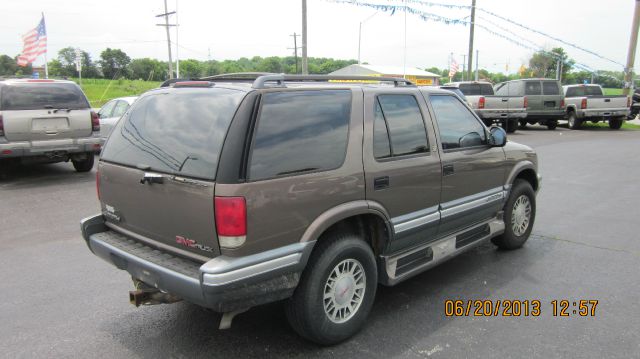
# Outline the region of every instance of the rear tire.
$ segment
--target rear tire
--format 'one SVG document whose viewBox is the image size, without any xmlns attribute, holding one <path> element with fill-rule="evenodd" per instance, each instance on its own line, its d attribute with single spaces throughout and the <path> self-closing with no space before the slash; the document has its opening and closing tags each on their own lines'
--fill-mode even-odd
<svg viewBox="0 0 640 359">
<path fill-rule="evenodd" d="M 525 120 L 519 120 L 519 128 L 522 129 L 526 129 L 527 125 L 527 121 Z"/>
<path fill-rule="evenodd" d="M 94 165 L 94 153 L 90 152 L 86 153 L 86 158 L 82 160 L 73 160 L 72 158 L 72 162 L 74 167 L 77 172 L 87 172 L 91 171 Z"/>
<path fill-rule="evenodd" d="M 515 120 L 507 120 L 506 131 L 508 133 L 515 133 L 517 130 L 518 126 L 518 122 Z"/>
<path fill-rule="evenodd" d="M 576 130 L 580 128 L 582 124 L 582 121 L 579 119 L 577 117 L 575 113 L 576 112 L 570 111 L 568 117 L 568 126 L 571 130 L 572 129 Z"/>
<path fill-rule="evenodd" d="M 521 179 L 517 179 L 514 184 L 504 210 L 505 231 L 502 235 L 492 238 L 491 241 L 497 246 L 502 249 L 514 249 L 522 247 L 529 237 L 533 227 L 536 211 L 536 202 L 535 193 L 530 183 Z"/>
<path fill-rule="evenodd" d="M 610 129 L 616 130 L 620 129 L 623 123 L 623 119 L 619 119 L 615 118 L 617 119 L 610 119 L 609 121 L 609 125 Z"/>
<path fill-rule="evenodd" d="M 356 235 L 348 234 L 335 234 L 320 240 L 310 257 L 297 288 L 285 307 L 287 317 L 290 324 L 299 335 L 309 340 L 322 345 L 333 345 L 345 340 L 357 333 L 363 326 L 374 302 L 377 283 L 377 272 L 376 261 L 372 250 L 368 244 Z"/>
<path fill-rule="evenodd" d="M 555 130 L 557 128 L 558 122 L 557 120 L 548 120 L 546 123 L 548 130 Z"/>
</svg>

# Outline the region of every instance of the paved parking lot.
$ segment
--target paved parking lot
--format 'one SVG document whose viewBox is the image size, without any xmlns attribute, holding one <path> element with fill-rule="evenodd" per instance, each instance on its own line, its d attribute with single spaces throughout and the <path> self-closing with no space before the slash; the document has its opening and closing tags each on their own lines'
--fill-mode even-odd
<svg viewBox="0 0 640 359">
<path fill-rule="evenodd" d="M 538 213 L 532 238 L 521 251 L 498 251 L 490 244 L 484 245 L 395 287 L 380 289 L 366 328 L 352 340 L 331 348 L 322 348 L 301 340 L 287 325 L 280 303 L 259 307 L 236 317 L 231 330 L 217 331 L 218 315 L 186 303 L 137 308 L 128 304 L 129 276 L 91 255 L 80 235 L 78 221 L 98 211 L 93 173 L 77 174 L 69 163 L 24 167 L 0 178 L 0 288 L 0 357 L 225 357 L 436 357 L 534 357 L 627 358 L 640 356 L 640 220 L 637 203 L 640 199 L 640 131 L 597 129 L 574 131 L 563 128 L 553 131 L 534 126 L 509 138 L 534 147 L 539 153 L 544 180 L 538 199 Z M 444 304 L 445 299 L 539 299 L 542 303 L 540 317 L 445 317 Z M 595 317 L 553 317 L 550 301 L 555 300 L 599 299 Z"/>
</svg>

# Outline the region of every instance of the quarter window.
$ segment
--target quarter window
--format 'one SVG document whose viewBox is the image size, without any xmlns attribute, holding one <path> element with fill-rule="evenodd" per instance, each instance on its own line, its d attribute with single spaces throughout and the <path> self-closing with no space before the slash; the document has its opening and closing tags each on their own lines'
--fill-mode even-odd
<svg viewBox="0 0 640 359">
<path fill-rule="evenodd" d="M 466 148 L 478 146 L 486 144 L 486 136 L 484 127 L 462 103 L 456 98 L 452 96 L 434 96 L 430 97 L 438 125 L 443 150 Z"/>
<path fill-rule="evenodd" d="M 263 97 L 261 112 L 259 117 L 250 161 L 249 174 L 250 179 L 257 180 L 337 168 L 344 162 L 346 154 L 351 104 L 351 92 L 347 90 L 324 90 L 320 91 L 295 91 L 267 93 Z"/>
<path fill-rule="evenodd" d="M 125 113 L 129 106 L 127 102 L 125 101 L 118 101 L 118 102 L 115 107 L 111 116 L 111 117 L 115 117 L 119 118 Z"/>
<path fill-rule="evenodd" d="M 374 157 L 380 158 L 405 155 L 426 152 L 428 151 L 428 145 L 425 126 L 419 106 L 414 96 L 410 95 L 382 95 L 377 97 L 375 106 L 374 131 Z"/>
</svg>

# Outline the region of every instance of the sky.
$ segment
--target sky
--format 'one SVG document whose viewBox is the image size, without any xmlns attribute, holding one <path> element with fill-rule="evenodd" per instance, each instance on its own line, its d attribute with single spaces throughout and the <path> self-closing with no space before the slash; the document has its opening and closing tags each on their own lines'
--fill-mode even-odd
<svg viewBox="0 0 640 359">
<path fill-rule="evenodd" d="M 635 0 L 477 0 L 476 7 L 492 12 L 517 23 L 594 52 L 613 61 L 609 61 L 494 17 L 478 10 L 476 23 L 490 29 L 493 33 L 476 26 L 474 44 L 479 53 L 479 67 L 494 72 L 515 73 L 522 64 L 526 64 L 533 51 L 504 39 L 500 35 L 548 49 L 562 45 L 572 59 L 593 69 L 622 71 L 626 59 Z M 413 14 L 396 11 L 394 15 L 367 7 L 361 3 L 402 5 L 402 1 L 359 0 L 360 5 L 324 0 L 308 0 L 308 56 L 357 60 L 359 26 L 362 21 L 361 61 L 377 65 L 408 66 L 422 68 L 447 68 L 450 53 L 460 65 L 468 50 L 469 26 L 424 20 Z M 99 59 L 100 52 L 108 47 L 121 49 L 132 58 L 148 57 L 167 60 L 166 34 L 164 28 L 156 25 L 164 20 L 154 16 L 164 12 L 164 0 L 115 0 L 103 1 L 81 0 L 5 0 L 0 3 L 0 54 L 18 55 L 22 48 L 21 35 L 38 25 L 41 11 L 45 13 L 48 38 L 48 57 L 53 59 L 61 48 L 72 46 L 88 51 L 94 60 Z M 293 54 L 293 32 L 301 33 L 301 0 L 167 0 L 169 11 L 177 10 L 179 27 L 177 46 L 175 28 L 171 31 L 174 55 L 177 47 L 179 59 L 219 60 L 258 56 L 287 56 Z M 407 5 L 419 11 L 460 20 L 469 15 L 469 10 L 421 5 L 409 0 Z M 470 5 L 472 0 L 429 0 L 442 4 Z M 35 64 L 44 63 L 42 57 Z M 170 21 L 176 23 L 175 14 Z"/>
</svg>

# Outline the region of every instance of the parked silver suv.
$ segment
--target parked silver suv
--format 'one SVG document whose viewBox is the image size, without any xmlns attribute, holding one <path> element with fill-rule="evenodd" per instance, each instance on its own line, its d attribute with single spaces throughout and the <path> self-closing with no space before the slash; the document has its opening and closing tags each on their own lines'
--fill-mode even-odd
<svg viewBox="0 0 640 359">
<path fill-rule="evenodd" d="M 14 79 L 0 81 L 0 161 L 43 162 L 58 162 L 71 160 L 75 169 L 80 172 L 90 171 L 94 163 L 94 153 L 100 150 L 102 141 L 99 136 L 100 125 L 98 115 L 92 111 L 84 94 L 78 85 L 71 81 L 43 79 Z"/>
<path fill-rule="evenodd" d="M 102 213 L 80 223 L 84 239 L 94 254 L 132 275 L 135 286 L 129 297 L 134 305 L 168 303 L 182 299 L 224 313 L 219 327 L 228 327 L 234 315 L 256 305 L 286 299 L 286 314 L 293 328 L 304 337 L 321 344 L 334 344 L 352 336 L 362 327 L 374 301 L 377 285 L 394 285 L 490 239 L 500 248 L 521 248 L 531 233 L 536 211 L 536 193 L 538 189 L 537 156 L 531 148 L 507 141 L 505 131 L 495 126 L 488 130 L 474 112 L 457 96 L 449 91 L 414 86 L 406 80 L 389 78 L 269 75 L 247 82 L 246 77 L 207 78 L 203 81 L 181 82 L 143 94 L 117 124 L 107 142 L 98 165 L 97 184 Z"/>
</svg>

